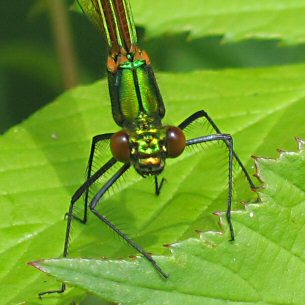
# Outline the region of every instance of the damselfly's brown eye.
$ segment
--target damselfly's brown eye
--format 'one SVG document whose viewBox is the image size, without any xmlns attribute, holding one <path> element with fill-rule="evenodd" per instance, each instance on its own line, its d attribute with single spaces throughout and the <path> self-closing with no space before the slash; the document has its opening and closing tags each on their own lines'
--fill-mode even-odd
<svg viewBox="0 0 305 305">
<path fill-rule="evenodd" d="M 126 162 L 130 160 L 130 155 L 129 138 L 128 134 L 124 131 L 122 130 L 112 135 L 110 143 L 110 146 L 112 154 L 117 160 L 122 162 Z"/>
<path fill-rule="evenodd" d="M 184 151 L 186 143 L 186 140 L 183 132 L 180 128 L 172 126 L 167 127 L 167 139 L 166 143 L 167 149 L 167 156 L 171 158 L 174 158 L 178 156 Z"/>
</svg>

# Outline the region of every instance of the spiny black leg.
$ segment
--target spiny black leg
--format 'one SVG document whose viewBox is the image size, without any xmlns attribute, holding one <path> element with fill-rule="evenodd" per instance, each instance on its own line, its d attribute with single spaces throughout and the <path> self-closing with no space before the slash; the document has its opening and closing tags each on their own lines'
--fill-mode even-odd
<svg viewBox="0 0 305 305">
<path fill-rule="evenodd" d="M 231 215 L 232 204 L 233 188 L 233 139 L 231 135 L 227 134 L 213 134 L 215 135 L 211 135 L 199 137 L 194 139 L 188 140 L 187 141 L 186 145 L 188 146 L 197 144 L 205 142 L 216 141 L 223 141 L 226 143 L 229 150 L 229 171 L 228 192 L 227 210 L 226 214 L 227 220 L 229 226 L 231 238 L 232 242 L 235 238 L 234 229 L 232 222 Z"/>
<path fill-rule="evenodd" d="M 203 117 L 207 119 L 207 120 L 213 128 L 218 134 L 222 134 L 222 133 L 216 124 L 212 119 L 205 111 L 202 110 L 195 113 L 182 122 L 179 126 L 179 128 L 184 129 L 189 125 L 198 119 Z M 236 160 L 241 168 L 251 188 L 251 189 L 255 189 L 256 187 L 253 181 L 244 165 L 233 149 L 233 156 Z M 229 143 L 226 141 L 224 141 L 228 148 L 229 148 Z"/>
<path fill-rule="evenodd" d="M 83 183 L 73 195 L 70 203 L 69 212 L 64 215 L 67 215 L 67 223 L 65 239 L 63 256 L 66 257 L 68 256 L 70 240 L 72 221 L 76 218 L 73 214 L 74 208 L 77 201 L 88 188 L 108 170 L 117 162 L 114 158 L 112 158 L 106 163 L 94 174 L 84 183 Z M 66 290 L 66 286 L 63 282 L 62 285 L 60 289 L 56 290 L 51 290 L 39 293 L 39 297 L 40 299 L 43 295 L 55 293 L 62 293 Z M 80 218 L 77 219 L 81 220 Z"/>
<path fill-rule="evenodd" d="M 233 145 L 233 139 L 230 134 L 229 136 L 228 134 L 228 141 L 225 143 L 228 143 L 229 155 L 229 173 L 228 190 L 229 188 L 228 194 L 227 213 L 226 212 L 227 219 L 227 223 L 228 221 L 231 237 L 231 241 L 234 241 L 235 237 L 234 229 L 231 216 L 232 206 L 233 186 L 233 158 L 234 154 Z"/>
<path fill-rule="evenodd" d="M 96 145 L 100 141 L 109 139 L 111 136 L 111 134 L 106 134 L 104 135 L 100 135 L 93 138 L 89 161 L 88 178 L 86 182 L 81 185 L 73 195 L 70 203 L 69 212 L 64 215 L 67 219 L 67 223 L 65 239 L 63 256 L 66 257 L 68 256 L 69 248 L 70 236 L 71 232 L 72 220 L 76 219 L 83 223 L 85 223 L 87 219 L 87 203 L 85 198 L 85 206 L 84 215 L 83 219 L 76 216 L 73 213 L 75 205 L 78 200 L 83 194 L 85 191 L 87 196 L 88 191 L 91 185 L 94 183 L 108 170 L 117 162 L 113 157 L 106 163 L 96 172 L 91 176 L 93 158 Z M 63 283 L 60 289 L 56 290 L 52 290 L 39 293 L 39 297 L 40 299 L 43 295 L 55 293 L 63 293 L 67 286 Z"/>
<path fill-rule="evenodd" d="M 88 199 L 89 195 L 89 191 L 90 187 L 89 186 L 84 190 L 83 186 L 88 185 L 88 181 L 90 181 L 90 179 L 92 172 L 92 167 L 95 153 L 97 145 L 98 144 L 102 141 L 107 140 L 109 140 L 113 134 L 114 133 L 110 133 L 106 134 L 103 134 L 94 136 L 92 140 L 89 158 L 87 168 L 87 179 L 85 183 L 78 189 L 72 197 L 71 202 L 76 202 L 79 198 L 85 191 L 84 210 L 83 218 L 78 217 L 80 216 L 72 215 L 73 219 L 78 221 L 84 224 L 87 222 Z M 66 212 L 64 218 L 66 219 L 68 218 L 69 212 Z M 96 172 L 93 176 L 97 176 L 101 169 L 100 170 Z M 81 195 L 80 194 L 77 198 L 77 194 L 81 191 Z"/>
<path fill-rule="evenodd" d="M 169 275 L 162 270 L 161 268 L 153 258 L 141 247 L 121 231 L 111 222 L 104 216 L 99 213 L 99 212 L 92 208 L 92 212 L 101 220 L 106 224 L 115 232 L 120 236 L 130 245 L 134 248 L 146 258 L 153 266 L 164 278 L 168 278 Z"/>
<path fill-rule="evenodd" d="M 154 176 L 155 184 L 155 194 L 158 195 L 160 194 L 162 188 L 164 183 L 167 180 L 164 178 L 162 178 L 160 184 L 159 184 L 158 180 L 158 176 Z"/>
<path fill-rule="evenodd" d="M 38 295 L 40 299 L 41 299 L 43 295 L 51 294 L 56 293 L 62 293 L 66 290 L 66 286 L 65 283 L 62 283 L 62 284 L 61 288 L 57 290 L 53 290 L 42 292 L 41 291 Z"/>
<path fill-rule="evenodd" d="M 89 206 L 91 211 L 101 220 L 126 241 L 130 245 L 145 257 L 153 266 L 164 278 L 168 278 L 168 274 L 165 273 L 151 256 L 141 247 L 132 240 L 124 233 L 120 230 L 111 222 L 103 215 L 98 212 L 96 208 L 100 201 L 103 196 L 112 185 L 130 168 L 130 164 L 126 163 L 110 178 L 94 197 Z"/>
<path fill-rule="evenodd" d="M 95 152 L 96 148 L 98 143 L 105 140 L 109 140 L 113 134 L 114 133 L 107 133 L 109 134 L 104 134 L 95 136 L 93 137 L 91 147 L 90 154 L 88 162 L 87 171 L 87 182 L 91 176 L 92 172 L 92 168 Z M 87 219 L 88 200 L 89 194 L 89 189 L 88 187 L 85 194 L 84 207 L 84 215 L 82 220 L 79 220 L 83 223 L 86 223 Z"/>
<path fill-rule="evenodd" d="M 107 171 L 117 162 L 114 158 L 111 158 L 108 162 L 103 165 L 100 169 L 91 176 L 90 176 L 88 180 L 79 187 L 72 197 L 70 204 L 68 215 L 66 233 L 63 256 L 65 257 L 69 256 L 68 255 L 70 236 L 71 230 L 72 220 L 76 218 L 73 214 L 75 204 L 78 200 L 83 194 L 84 192 L 88 192 L 88 190 L 93 183 L 94 183 Z"/>
</svg>

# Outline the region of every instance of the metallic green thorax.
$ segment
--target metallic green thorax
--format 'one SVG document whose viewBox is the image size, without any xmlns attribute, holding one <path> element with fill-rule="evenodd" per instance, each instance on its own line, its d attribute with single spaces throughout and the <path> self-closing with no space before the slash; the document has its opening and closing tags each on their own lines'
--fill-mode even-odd
<svg viewBox="0 0 305 305">
<path fill-rule="evenodd" d="M 113 118 L 118 125 L 122 127 L 128 132 L 131 151 L 131 159 L 135 168 L 141 176 L 152 175 L 157 175 L 162 172 L 165 164 L 166 148 L 165 141 L 166 135 L 165 128 L 162 127 L 161 120 L 164 116 L 165 110 L 162 98 L 152 69 L 150 65 L 146 63 L 146 60 L 133 60 L 133 56 L 126 56 L 127 60 L 122 63 L 115 71 L 108 71 L 108 81 L 111 100 Z"/>
<path fill-rule="evenodd" d="M 113 118 L 118 125 L 129 129 L 134 129 L 136 125 L 151 125 L 159 126 L 165 113 L 165 110 L 163 102 L 153 71 L 150 65 L 147 65 L 145 61 L 139 60 L 134 62 L 131 60 L 118 67 L 117 71 L 114 72 L 108 71 L 109 88 L 111 99 Z"/>
</svg>

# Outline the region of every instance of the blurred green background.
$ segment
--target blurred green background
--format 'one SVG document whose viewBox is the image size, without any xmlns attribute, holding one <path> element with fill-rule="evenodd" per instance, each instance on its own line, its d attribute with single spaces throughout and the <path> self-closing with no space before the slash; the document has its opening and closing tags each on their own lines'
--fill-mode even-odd
<svg viewBox="0 0 305 305">
<path fill-rule="evenodd" d="M 90 83 L 105 76 L 105 62 L 107 51 L 103 40 L 100 35 L 83 15 L 69 9 L 73 1 L 28 0 L 14 1 L 1 1 L 0 6 L 1 11 L 0 30 L 1 43 L 0 48 L 0 132 L 2 133 L 11 126 L 18 123 L 43 106 L 67 89 L 80 84 Z M 140 43 L 149 52 L 156 71 L 168 71 L 177 72 L 201 69 L 219 69 L 237 67 L 252 67 L 278 65 L 301 62 L 305 62 L 305 46 L 283 46 L 277 41 L 257 41 L 251 40 L 234 44 L 222 44 L 221 37 L 211 37 L 195 40 L 189 40 L 187 33 L 180 35 L 169 35 L 151 40 L 145 40 L 145 29 L 138 28 Z"/>
<path fill-rule="evenodd" d="M 69 9 L 74 1 L 48 0 L 0 1 L 1 20 L 0 20 L 0 133 L 4 132 L 11 126 L 18 123 L 68 89 L 81 84 L 90 83 L 105 76 L 105 65 L 107 50 L 104 42 L 100 35 L 83 15 Z M 305 62 L 305 46 L 283 46 L 277 41 L 251 40 L 234 44 L 223 44 L 220 37 L 208 37 L 203 39 L 193 40 L 188 39 L 188 33 L 181 35 L 169 35 L 150 40 L 145 40 L 145 28 L 138 28 L 140 43 L 149 53 L 156 71 L 164 71 L 179 72 L 203 69 L 219 69 L 241 67 L 256 67 L 278 65 Z M 83 304 L 102 304 L 93 297 L 89 297 Z"/>
</svg>

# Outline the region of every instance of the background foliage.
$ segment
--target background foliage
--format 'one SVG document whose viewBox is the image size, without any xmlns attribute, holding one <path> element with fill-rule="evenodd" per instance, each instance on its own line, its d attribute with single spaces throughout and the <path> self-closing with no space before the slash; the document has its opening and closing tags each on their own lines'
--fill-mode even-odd
<svg viewBox="0 0 305 305">
<path fill-rule="evenodd" d="M 170 97 L 174 102 L 182 96 L 181 104 L 191 97 L 187 92 L 174 92 L 175 75 L 162 76 L 160 72 L 180 73 L 189 72 L 191 74 L 181 74 L 181 81 L 189 80 L 187 88 L 193 92 L 196 102 L 216 114 L 217 121 L 230 132 L 238 134 L 241 130 L 240 139 L 248 137 L 248 146 L 243 149 L 242 140 L 237 139 L 237 146 L 242 156 L 258 153 L 274 157 L 276 148 L 290 149 L 294 147 L 292 136 L 304 137 L 303 66 L 287 66 L 291 64 L 304 62 L 305 56 L 303 41 L 304 29 L 303 21 L 305 1 L 245 1 L 242 7 L 237 0 L 224 5 L 223 1 L 194 0 L 180 3 L 177 7 L 177 1 L 159 1 L 131 0 L 136 22 L 139 26 L 140 43 L 148 50 L 159 76 L 163 91 L 168 100 L 168 110 L 172 113 Z M 2 140 L 1 171 L 5 174 L 2 178 L 1 203 L 5 208 L 2 232 L 5 236 L 2 247 L 2 259 L 7 269 L 2 269 L 2 276 L 7 271 L 23 272 L 16 263 L 16 258 L 21 257 L 31 245 L 31 252 L 46 247 L 45 240 L 49 238 L 48 234 L 36 244 L 30 238 L 28 243 L 20 243 L 21 248 L 10 248 L 16 240 L 21 241 L 27 240 L 24 220 L 29 216 L 21 208 L 34 209 L 37 221 L 31 229 L 38 233 L 41 223 L 48 223 L 48 219 L 62 215 L 62 211 L 50 209 L 43 219 L 45 207 L 39 204 L 48 196 L 49 204 L 62 200 L 69 201 L 69 196 L 81 180 L 90 138 L 95 132 L 109 132 L 110 116 L 105 124 L 99 122 L 99 118 L 81 121 L 82 125 L 78 130 L 81 115 L 67 120 L 60 114 L 59 101 L 24 125 L 11 129 Z M 66 89 L 79 83 L 90 83 L 104 76 L 104 64 L 107 53 L 99 34 L 82 15 L 68 11 L 68 24 L 71 28 L 75 73 L 67 73 L 67 61 L 61 62 L 62 50 L 58 41 L 64 27 L 56 28 L 62 18 L 54 4 L 61 1 L 21 1 L 0 2 L 2 14 L 0 25 L 0 129 L 4 131 L 50 101 Z M 102 99 L 106 110 L 101 109 L 101 118 L 108 110 L 107 93 L 97 94 L 105 84 L 73 92 L 61 98 L 65 103 L 65 111 L 88 113 L 89 119 Z M 245 106 L 236 126 L 222 115 L 214 102 L 231 96 L 230 103 L 242 98 Z M 59 150 L 50 144 L 56 140 L 58 134 L 65 135 L 64 145 L 70 139 L 74 144 L 71 154 L 78 153 L 80 163 L 75 159 L 68 170 L 57 165 L 71 158 L 66 149 Z M 48 175 L 42 175 L 46 168 L 39 169 L 36 165 L 47 157 Z M 1 277 L 6 279 L 6 285 L 14 290 L 16 283 L 15 278 Z M 66 186 L 54 192 L 51 182 L 59 181 Z M 58 223 L 52 227 L 57 236 L 61 236 L 63 225 Z M 51 188 L 33 196 L 34 192 L 45 183 Z M 8 223 L 19 225 L 17 232 L 10 232 Z M 94 108 L 83 106 L 87 99 L 93 100 Z M 49 132 L 50 138 L 45 142 L 40 140 L 44 132 Z M 205 69 L 221 70 L 217 72 L 191 72 Z M 14 169 L 14 163 L 19 170 L 10 175 L 9 169 Z M 246 70 L 250 67 L 266 67 L 260 70 Z M 80 130 L 85 130 L 84 142 L 75 142 L 84 136 Z M 272 69 L 272 65 L 284 65 L 288 67 Z M 224 68 L 240 68 L 240 70 L 223 71 Z M 263 94 L 262 99 L 255 99 L 256 94 Z M 246 124 L 250 119 L 253 123 L 252 128 Z M 180 116 L 177 112 L 174 120 L 184 118 Z M 174 11 L 169 12 L 168 7 L 175 7 Z M 18 210 L 14 204 L 20 203 Z M 14 252 L 5 252 L 9 248 Z"/>
<path fill-rule="evenodd" d="M 236 1 L 230 2 L 230 7 L 224 6 L 223 1 L 194 1 L 188 2 L 180 1 L 179 6 L 186 5 L 169 13 L 169 7 L 175 7 L 175 1 L 145 1 L 133 0 L 132 4 L 136 21 L 141 27 L 138 28 L 141 43 L 147 49 L 158 71 L 182 72 L 203 69 L 221 69 L 231 67 L 258 67 L 305 62 L 305 46 L 299 42 L 304 27 L 302 19 L 304 8 L 304 1 L 245 1 L 246 10 Z M 2 14 L 0 22 L 0 84 L 0 131 L 4 131 L 10 126 L 20 121 L 39 108 L 53 99 L 65 90 L 59 58 L 56 49 L 55 36 L 52 25 L 53 21 L 48 0 L 15 0 L 13 1 L 1 1 L 0 6 Z M 77 61 L 78 83 L 89 83 L 104 76 L 104 65 L 107 52 L 99 34 L 82 15 L 69 11 L 68 15 Z M 239 34 L 231 35 L 232 29 L 243 29 L 250 24 L 257 30 L 262 29 L 262 34 L 254 35 L 252 27 L 241 39 Z M 173 23 L 180 14 L 179 26 L 173 27 Z M 200 29 L 192 29 L 193 23 L 201 25 Z M 288 16 L 284 24 L 282 17 L 285 11 Z M 214 20 L 210 18 L 215 15 L 220 17 Z M 226 39 L 222 41 L 224 31 Z M 72 0 L 65 5 L 72 5 Z M 256 25 L 261 20 L 262 25 Z M 190 37 L 189 30 L 193 30 Z M 258 37 L 263 39 L 253 40 Z"/>
</svg>

